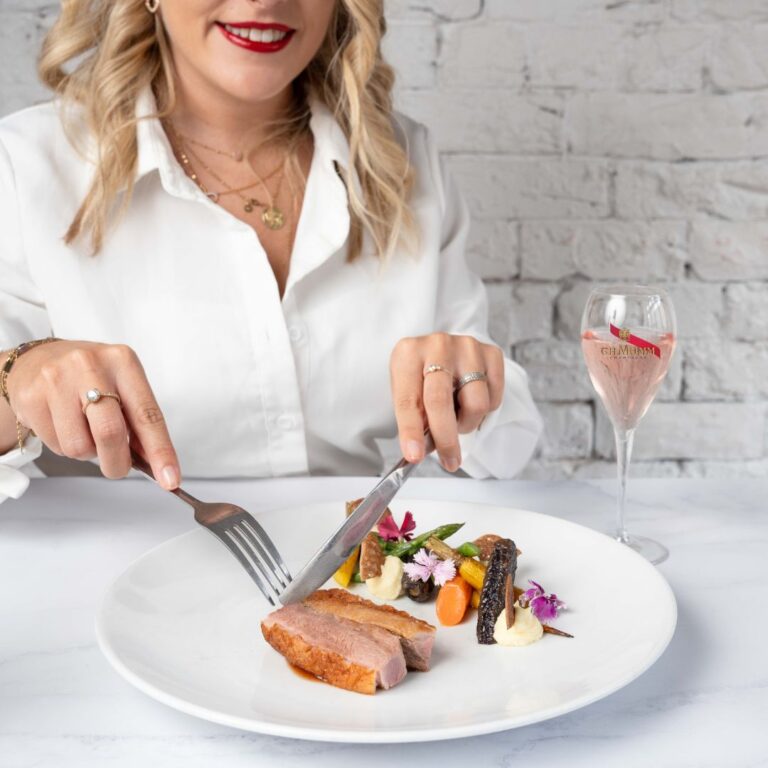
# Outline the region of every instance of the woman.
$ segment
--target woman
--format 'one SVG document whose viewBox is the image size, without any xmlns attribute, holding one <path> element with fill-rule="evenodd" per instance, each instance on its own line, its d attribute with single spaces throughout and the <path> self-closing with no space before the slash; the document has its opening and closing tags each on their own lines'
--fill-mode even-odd
<svg viewBox="0 0 768 768">
<path fill-rule="evenodd" d="M 401 452 L 412 462 L 424 459 L 423 427 L 430 426 L 442 467 L 477 477 L 511 476 L 529 459 L 542 426 L 523 373 L 487 336 L 485 289 L 464 263 L 468 213 L 424 126 L 391 111 L 392 72 L 378 49 L 385 26 L 381 0 L 69 0 L 45 42 L 38 68 L 58 99 L 0 120 L 0 351 L 0 465 L 7 495 L 18 495 L 27 484 L 17 468 L 39 456 L 41 440 L 59 455 L 97 460 L 105 477 L 120 478 L 130 470 L 129 439 L 144 453 L 161 485 L 172 489 L 185 476 L 261 476 L 312 473 L 376 473 L 382 469 L 382 442 L 397 435 Z"/>
</svg>

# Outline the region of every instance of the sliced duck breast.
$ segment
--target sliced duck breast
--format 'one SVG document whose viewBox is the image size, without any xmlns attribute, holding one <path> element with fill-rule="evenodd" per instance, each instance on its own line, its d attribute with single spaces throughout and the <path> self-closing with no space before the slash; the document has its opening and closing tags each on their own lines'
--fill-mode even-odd
<svg viewBox="0 0 768 768">
<path fill-rule="evenodd" d="M 361 693 L 373 694 L 378 687 L 386 689 L 398 684 L 406 676 L 406 662 L 399 638 L 386 630 L 374 625 L 364 624 L 346 618 L 315 610 L 310 605 L 298 603 L 285 606 L 269 614 L 261 623 L 262 632 L 266 640 L 291 663 L 336 686 Z"/>
<path fill-rule="evenodd" d="M 316 590 L 303 601 L 315 610 L 370 626 L 375 626 L 390 632 L 400 639 L 408 668 L 424 671 L 428 670 L 436 631 L 434 626 L 392 606 L 379 604 L 355 595 L 343 589 Z"/>
</svg>

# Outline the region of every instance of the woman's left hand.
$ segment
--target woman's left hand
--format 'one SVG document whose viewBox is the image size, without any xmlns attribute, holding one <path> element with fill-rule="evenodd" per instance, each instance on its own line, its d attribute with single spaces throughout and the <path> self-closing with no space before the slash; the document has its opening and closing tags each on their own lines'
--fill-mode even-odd
<svg viewBox="0 0 768 768">
<path fill-rule="evenodd" d="M 442 466 L 453 473 L 462 461 L 458 435 L 476 430 L 487 414 L 500 406 L 504 387 L 504 359 L 502 350 L 494 345 L 483 344 L 472 336 L 435 333 L 426 336 L 402 338 L 394 347 L 390 361 L 391 384 L 402 453 L 409 462 L 418 462 L 424 458 L 424 428 L 429 426 Z M 472 372 L 486 373 L 487 379 L 468 382 L 457 392 L 457 410 L 454 404 L 454 381 Z M 436 371 L 425 373 L 428 366 L 441 366 Z"/>
</svg>

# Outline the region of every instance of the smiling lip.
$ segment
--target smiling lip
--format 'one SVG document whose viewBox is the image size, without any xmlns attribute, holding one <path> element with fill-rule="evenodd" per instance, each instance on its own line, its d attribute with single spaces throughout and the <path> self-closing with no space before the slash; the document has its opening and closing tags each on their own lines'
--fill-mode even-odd
<svg viewBox="0 0 768 768">
<path fill-rule="evenodd" d="M 226 39 L 239 47 L 259 53 L 272 53 L 283 49 L 291 40 L 295 30 L 285 25 L 274 23 L 246 22 L 240 23 L 229 23 L 217 22 L 217 25 Z"/>
</svg>

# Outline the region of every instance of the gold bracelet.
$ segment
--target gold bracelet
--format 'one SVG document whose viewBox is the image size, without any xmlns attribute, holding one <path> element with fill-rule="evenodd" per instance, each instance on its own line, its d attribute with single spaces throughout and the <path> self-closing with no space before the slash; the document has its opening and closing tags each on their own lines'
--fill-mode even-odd
<svg viewBox="0 0 768 768">
<path fill-rule="evenodd" d="M 10 407 L 10 401 L 7 386 L 7 378 L 16 360 L 24 353 L 37 346 L 47 343 L 60 340 L 60 339 L 51 336 L 46 338 L 28 341 L 23 343 L 12 350 L 8 355 L 2 369 L 0 369 L 0 393 L 6 400 Z"/>
<path fill-rule="evenodd" d="M 47 338 L 28 341 L 18 346 L 10 352 L 0 372 L 0 392 L 10 407 L 10 402 L 7 384 L 7 378 L 16 360 L 23 354 L 34 347 L 47 343 L 60 340 L 56 337 L 45 337 Z M 16 418 L 16 424 L 17 442 L 19 450 L 23 453 L 26 440 L 29 435 L 34 435 L 33 429 L 28 429 L 26 434 L 22 434 L 22 425 L 18 418 Z"/>
</svg>

